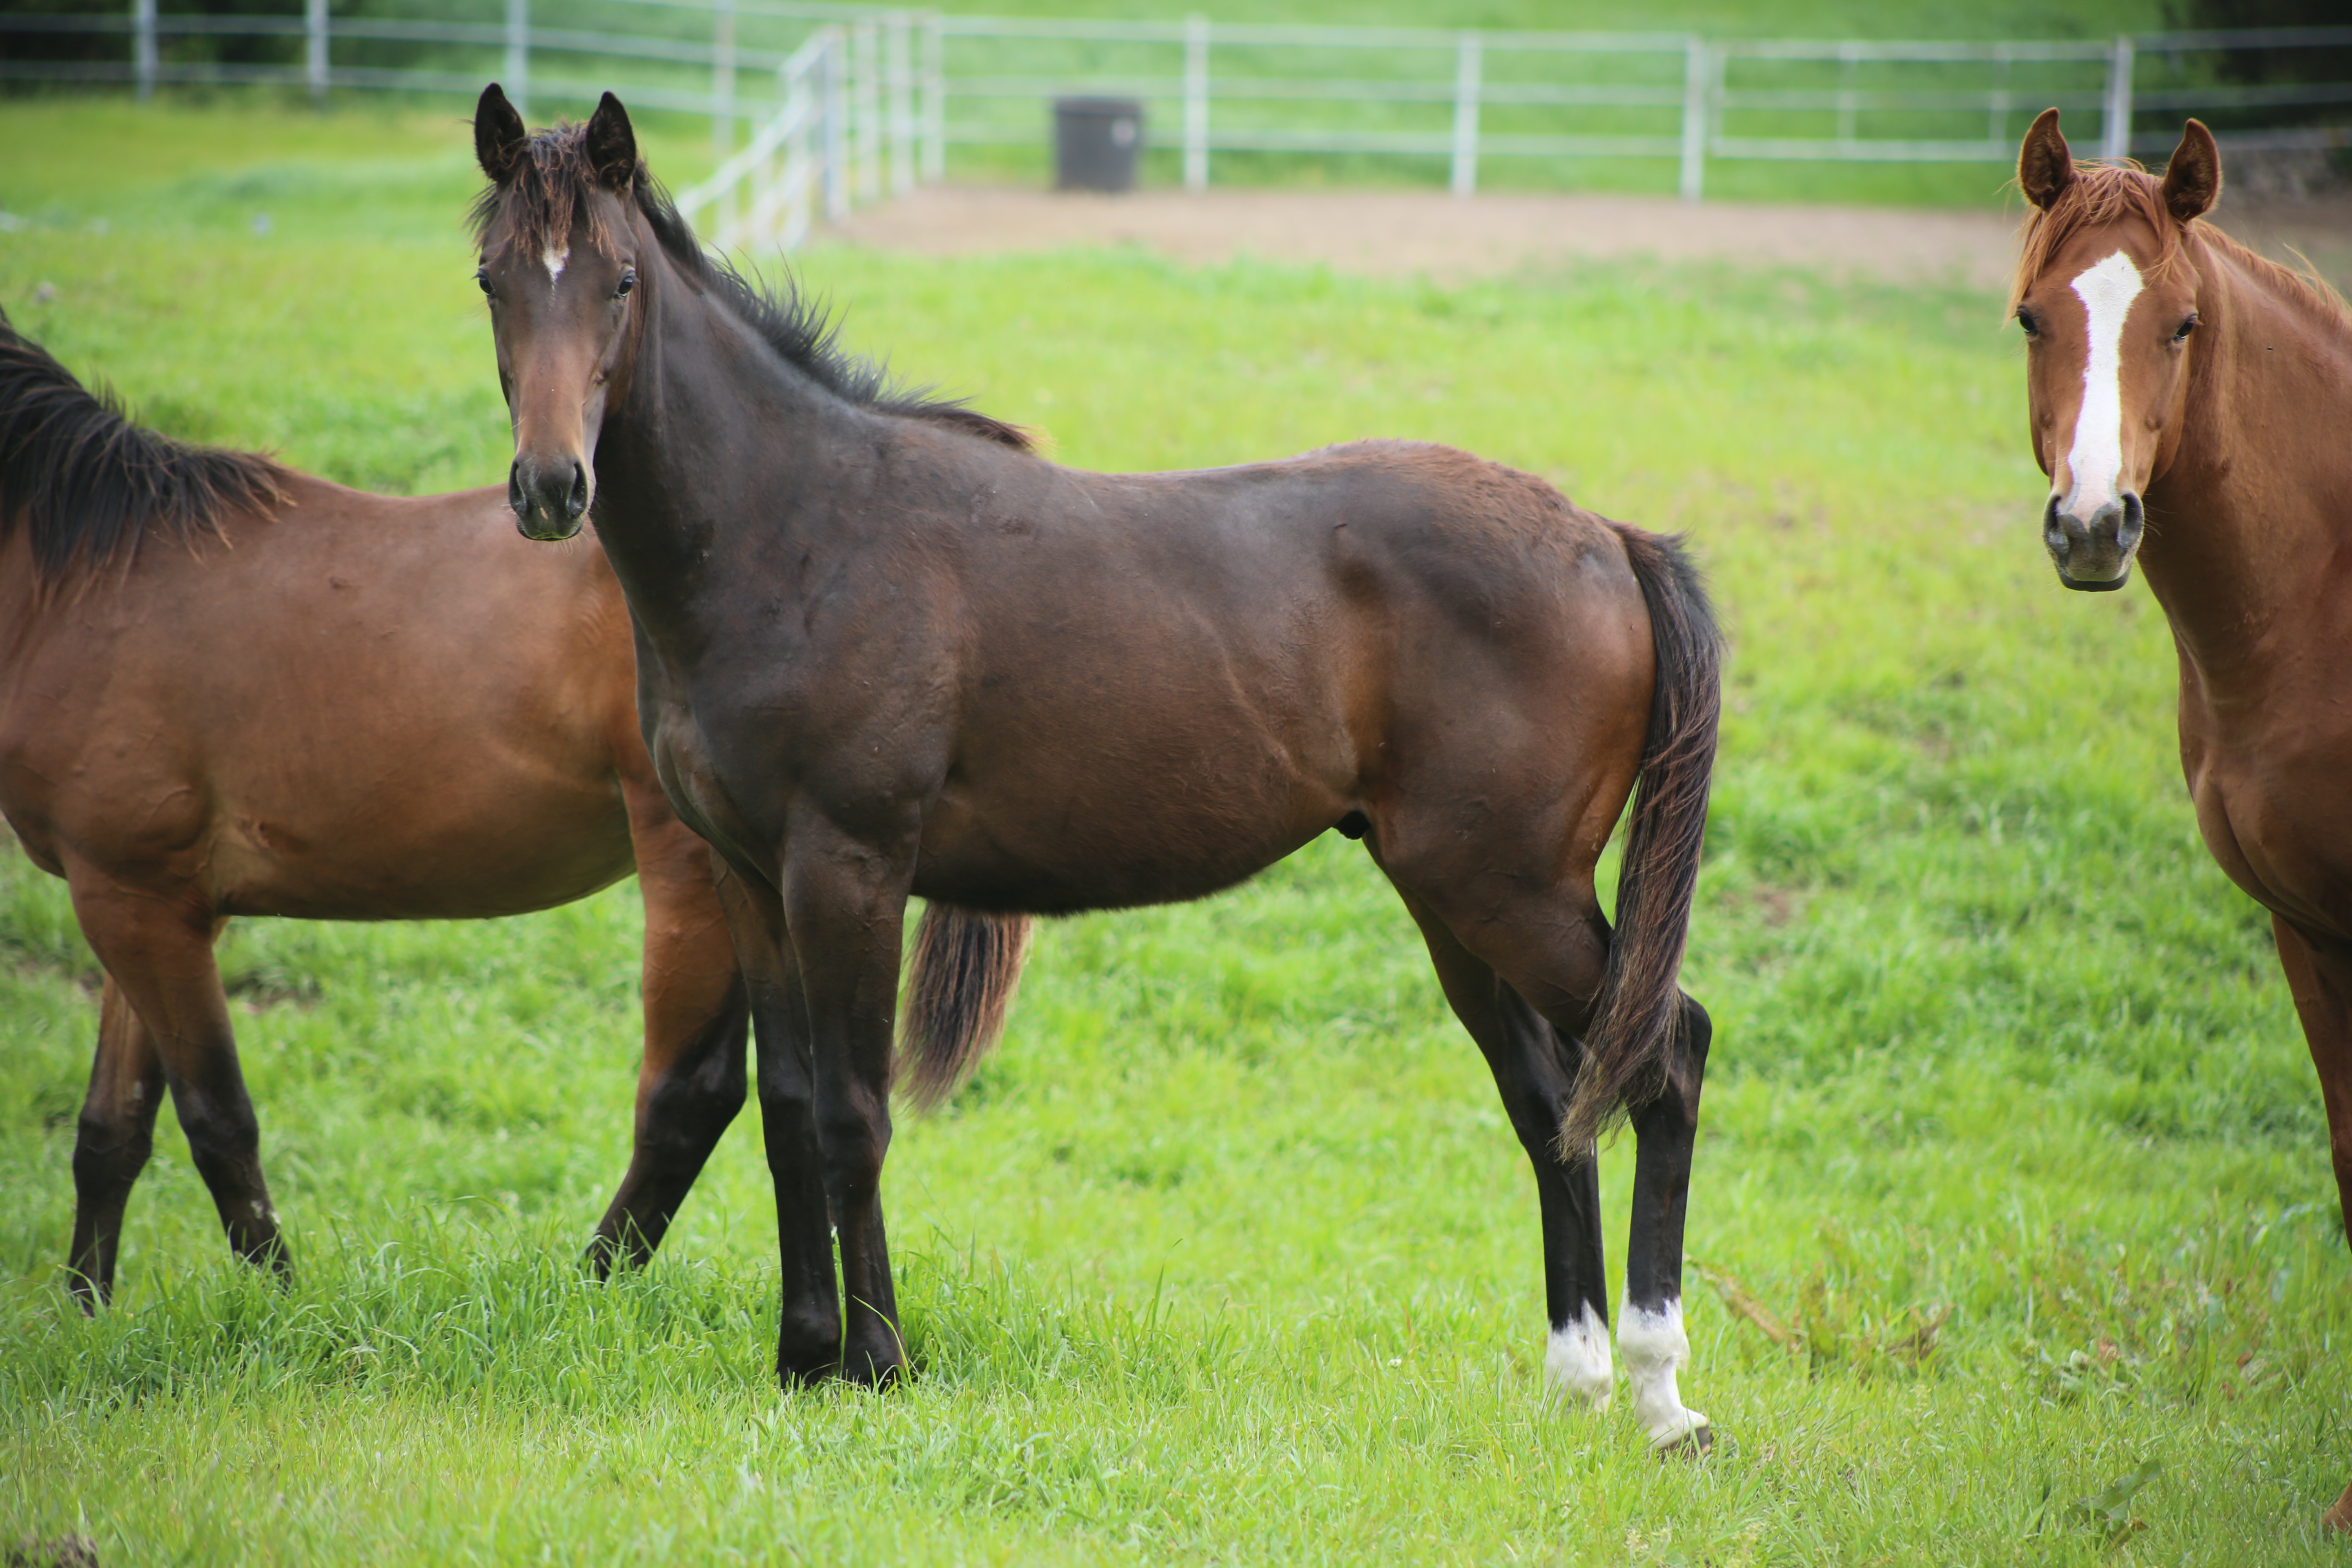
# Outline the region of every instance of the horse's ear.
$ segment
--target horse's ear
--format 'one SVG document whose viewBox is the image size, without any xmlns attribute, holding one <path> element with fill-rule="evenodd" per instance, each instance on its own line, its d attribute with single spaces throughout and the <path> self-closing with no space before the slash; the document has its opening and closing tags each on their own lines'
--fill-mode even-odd
<svg viewBox="0 0 2352 1568">
<path fill-rule="evenodd" d="M 527 153 L 529 140 L 527 127 L 498 83 L 494 82 L 486 87 L 479 100 L 474 123 L 477 158 L 484 173 L 497 184 L 506 184 L 520 167 Z"/>
<path fill-rule="evenodd" d="M 2021 145 L 2018 171 L 2019 185 L 2028 200 L 2036 207 L 2046 210 L 2063 195 L 2074 178 L 2071 151 L 2059 129 L 2059 110 L 2053 108 L 2043 111 L 2028 131 Z"/>
<path fill-rule="evenodd" d="M 2168 212 L 2184 225 L 2211 210 L 2223 187 L 2219 149 L 2210 129 L 2193 118 L 2186 121 L 2183 137 L 2169 159 L 2162 184 L 2162 192 Z"/>
<path fill-rule="evenodd" d="M 633 130 L 625 108 L 614 94 L 607 90 L 586 125 L 584 145 L 590 163 L 600 182 L 616 193 L 626 192 L 635 174 L 638 159 Z"/>
</svg>

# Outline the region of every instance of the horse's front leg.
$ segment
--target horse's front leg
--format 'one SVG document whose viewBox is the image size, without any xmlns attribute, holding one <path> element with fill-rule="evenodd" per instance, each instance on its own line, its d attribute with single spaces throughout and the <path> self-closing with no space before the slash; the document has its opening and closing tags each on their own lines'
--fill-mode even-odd
<svg viewBox="0 0 2352 1568">
<path fill-rule="evenodd" d="M 2339 1194 L 2340 1216 L 2348 1236 L 2352 1236 L 2352 949 L 2309 936 L 2274 915 L 2273 938 L 2318 1077 L 2329 1128 L 2332 1161 Z M 2352 1484 L 2323 1516 L 2324 1527 L 2337 1533 L 2352 1533 Z"/>
<path fill-rule="evenodd" d="M 902 854 L 877 848 L 822 820 L 793 823 L 782 873 L 783 910 L 806 1000 L 815 1074 L 815 1124 L 840 1255 L 845 1312 L 841 1375 L 852 1381 L 886 1384 L 902 1375 L 906 1366 L 879 1195 L 881 1172 L 891 1135 L 890 1092 L 892 1044 L 905 907 L 912 868 L 912 835 Z"/>
<path fill-rule="evenodd" d="M 811 1384 L 835 1374 L 841 1362 L 841 1301 L 835 1270 L 830 1216 L 815 1123 L 816 1078 L 805 996 L 779 900 L 772 887 L 739 870 L 721 873 L 716 882 L 750 998 L 757 1051 L 756 1086 L 778 1219 L 781 1287 L 777 1372 L 786 1388 Z"/>
<path fill-rule="evenodd" d="M 1673 1084 L 1631 1115 L 1637 1142 L 1624 1303 L 1618 1325 L 1618 1343 L 1632 1390 L 1634 1412 L 1656 1450 L 1705 1450 L 1713 1445 L 1708 1418 L 1682 1405 L 1677 1374 L 1689 1357 L 1681 1304 L 1685 1216 L 1703 1073 L 1711 1039 L 1711 1023 L 1704 1008 L 1686 995 L 1681 998 L 1685 1059 L 1684 1082 Z"/>
</svg>

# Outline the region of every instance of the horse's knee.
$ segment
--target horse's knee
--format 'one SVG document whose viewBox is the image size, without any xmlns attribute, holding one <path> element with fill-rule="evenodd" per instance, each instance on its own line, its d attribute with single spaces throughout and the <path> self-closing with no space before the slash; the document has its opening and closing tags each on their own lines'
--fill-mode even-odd
<svg viewBox="0 0 2352 1568">
<path fill-rule="evenodd" d="M 136 1116 L 120 1117 L 100 1114 L 85 1110 L 78 1123 L 76 1145 L 72 1156 L 72 1168 L 78 1193 L 87 1199 L 101 1198 L 133 1184 L 152 1154 L 152 1120 Z"/>
</svg>

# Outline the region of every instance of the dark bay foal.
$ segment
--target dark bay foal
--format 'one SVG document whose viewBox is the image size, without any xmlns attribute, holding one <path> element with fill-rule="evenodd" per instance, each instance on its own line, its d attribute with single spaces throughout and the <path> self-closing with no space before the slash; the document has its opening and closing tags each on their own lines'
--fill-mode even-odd
<svg viewBox="0 0 2352 1568">
<path fill-rule="evenodd" d="M 1108 477 L 1045 463 L 1011 428 L 951 405 L 891 398 L 797 305 L 767 300 L 709 259 L 641 165 L 626 114 L 609 94 L 587 124 L 531 136 L 495 86 L 479 105 L 481 271 L 517 442 L 509 497 L 524 534 L 567 539 L 591 510 L 637 622 L 641 716 L 665 789 L 736 872 L 730 913 L 751 991 L 783 1273 L 780 1375 L 886 1381 L 905 1366 L 877 1187 L 887 1148 L 900 925 L 908 898 L 1007 918 L 1191 899 L 1235 884 L 1331 827 L 1363 840 L 1420 926 L 1450 1002 L 1485 1054 L 1538 1180 L 1556 1384 L 1596 1403 L 1612 1392 L 1592 1140 L 1606 1118 L 1628 1109 L 1640 1141 L 1622 1346 L 1641 1421 L 1657 1446 L 1705 1446 L 1707 1423 L 1679 1400 L 1681 1232 L 1708 1020 L 1676 987 L 1715 751 L 1719 646 L 1703 593 L 1673 542 L 1583 512 L 1533 478 L 1437 446 L 1374 442 L 1222 471 Z M 1599 909 L 1592 870 L 1639 778 L 1614 931 Z M 964 1058 L 916 1038 L 910 1051 L 929 1093 L 950 1086 Z M 986 973 L 1019 928 L 985 926 L 968 963 Z"/>
</svg>

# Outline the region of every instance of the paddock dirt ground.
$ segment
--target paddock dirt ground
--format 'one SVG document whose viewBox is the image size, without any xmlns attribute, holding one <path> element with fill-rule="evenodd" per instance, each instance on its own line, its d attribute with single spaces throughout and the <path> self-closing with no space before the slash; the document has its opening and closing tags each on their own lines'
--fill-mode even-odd
<svg viewBox="0 0 2352 1568">
<path fill-rule="evenodd" d="M 1066 194 L 1000 186 L 932 186 L 856 213 L 826 231 L 845 243 L 933 256 L 976 255 L 1086 246 L 1140 246 L 1184 263 L 1216 263 L 1244 254 L 1385 276 L 1426 275 L 1444 283 L 1541 269 L 1571 261 L 1645 256 L 1667 262 L 1712 261 L 1823 268 L 1894 283 L 1955 282 L 1987 289 L 2004 288 L 2013 261 L 2020 205 L 2006 214 L 1881 207 L 1681 202 L 1669 196 L 1490 194 L 1462 200 L 1435 191 L 1150 190 L 1120 195 Z M 2316 199 L 2226 196 L 2214 222 L 2282 261 L 2299 250 L 2340 288 L 2352 286 L 2352 188 Z"/>
</svg>

